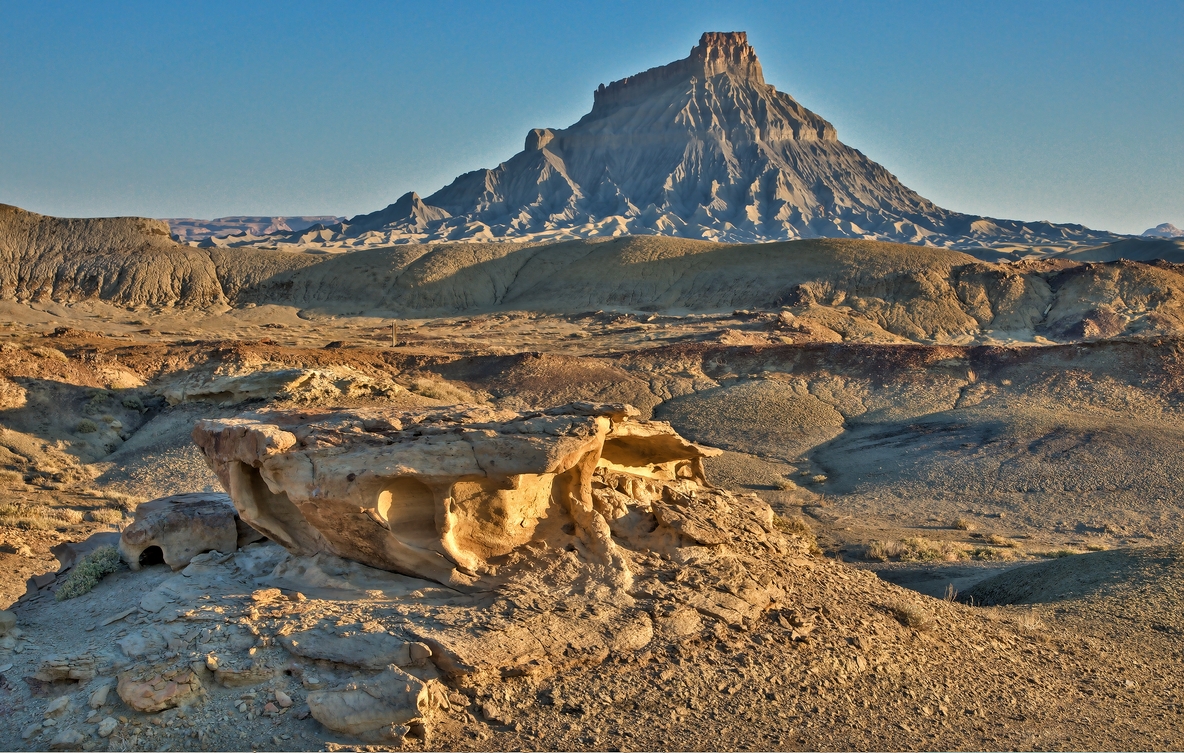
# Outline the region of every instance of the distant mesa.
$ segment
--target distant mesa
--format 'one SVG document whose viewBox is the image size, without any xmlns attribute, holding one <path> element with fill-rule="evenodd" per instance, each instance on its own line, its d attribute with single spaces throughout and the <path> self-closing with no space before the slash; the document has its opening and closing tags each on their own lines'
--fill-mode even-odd
<svg viewBox="0 0 1184 753">
<path fill-rule="evenodd" d="M 1103 244 L 1123 237 L 1079 226 L 983 218 L 942 209 L 904 185 L 885 168 L 839 140 L 833 125 L 765 81 L 760 63 L 744 32 L 707 32 L 685 58 L 596 88 L 591 111 L 568 129 L 532 128 L 521 152 L 493 168 L 468 172 L 424 199 L 410 192 L 385 209 L 321 228 L 308 228 L 260 239 L 231 239 L 223 245 L 316 246 L 343 249 L 438 241 L 546 241 L 626 235 L 659 235 L 732 242 L 752 242 L 833 237 L 863 238 L 966 249 L 1008 245 L 1053 244 L 1060 248 Z"/>
<path fill-rule="evenodd" d="M 1158 238 L 1184 238 L 1184 231 L 1170 223 L 1164 223 L 1147 230 L 1142 234 L 1143 237 Z"/>
</svg>

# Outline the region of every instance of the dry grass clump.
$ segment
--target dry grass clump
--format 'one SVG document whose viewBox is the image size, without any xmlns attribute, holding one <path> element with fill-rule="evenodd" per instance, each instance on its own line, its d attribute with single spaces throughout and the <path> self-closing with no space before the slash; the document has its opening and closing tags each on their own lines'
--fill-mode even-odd
<svg viewBox="0 0 1184 753">
<path fill-rule="evenodd" d="M 976 526 L 974 522 L 964 517 L 957 517 L 951 525 L 951 528 L 964 531 L 971 531 L 975 530 Z"/>
<path fill-rule="evenodd" d="M 1005 547 L 1004 548 L 990 547 L 977 547 L 972 550 L 971 555 L 975 560 L 992 561 L 1011 561 L 1017 559 L 1019 553 L 1017 549 Z"/>
<path fill-rule="evenodd" d="M 1070 556 L 1080 555 L 1082 552 L 1073 549 L 1063 548 L 1059 549 L 1032 552 L 1034 555 L 1046 558 L 1055 559 Z"/>
<path fill-rule="evenodd" d="M 934 623 L 932 616 L 923 608 L 911 603 L 902 601 L 888 606 L 895 618 L 904 626 L 918 630 L 927 630 L 933 627 Z"/>
<path fill-rule="evenodd" d="M 61 601 L 77 597 L 91 591 L 105 575 L 115 572 L 120 563 L 120 556 L 115 546 L 106 546 L 96 549 L 87 555 L 74 566 L 69 575 L 56 592 L 56 600 Z"/>
<path fill-rule="evenodd" d="M 50 516 L 72 525 L 83 522 L 85 515 L 83 512 L 70 508 L 58 508 L 50 510 Z"/>
<path fill-rule="evenodd" d="M 987 539 L 988 543 L 996 547 L 1017 548 L 1018 544 L 1013 540 L 996 534 L 992 534 Z"/>
<path fill-rule="evenodd" d="M 479 402 L 472 392 L 453 383 L 425 378 L 419 378 L 412 381 L 408 388 L 412 392 L 421 396 L 453 404 Z"/>
<path fill-rule="evenodd" d="M 104 491 L 101 496 L 107 503 L 107 507 L 114 509 L 122 510 L 126 512 L 132 512 L 141 504 L 147 500 L 146 498 L 113 491 Z"/>
<path fill-rule="evenodd" d="M 118 525 L 122 523 L 124 519 L 122 511 L 115 509 L 99 509 L 86 513 L 85 519 L 91 521 L 111 525 Z"/>
<path fill-rule="evenodd" d="M 894 559 L 907 562 L 942 561 L 955 561 L 968 558 L 968 547 L 956 542 L 936 541 L 921 537 L 915 537 L 897 541 L 873 541 L 866 546 L 864 554 L 865 558 L 870 560 L 887 561 Z"/>
<path fill-rule="evenodd" d="M 82 419 L 79 423 L 76 429 L 76 433 L 95 433 L 98 429 L 97 423 L 90 419 Z"/>
<path fill-rule="evenodd" d="M 51 508 L 44 505 L 19 502 L 0 503 L 0 524 L 12 526 L 27 530 L 47 530 L 63 524 L 71 525 L 82 523 L 84 516 L 82 512 L 69 508 Z"/>
<path fill-rule="evenodd" d="M 817 538 L 813 529 L 805 519 L 799 516 L 791 516 L 785 517 L 776 515 L 773 521 L 775 527 L 782 532 L 793 535 L 803 540 L 808 546 L 811 552 L 817 553 L 821 551 L 817 543 Z"/>
</svg>

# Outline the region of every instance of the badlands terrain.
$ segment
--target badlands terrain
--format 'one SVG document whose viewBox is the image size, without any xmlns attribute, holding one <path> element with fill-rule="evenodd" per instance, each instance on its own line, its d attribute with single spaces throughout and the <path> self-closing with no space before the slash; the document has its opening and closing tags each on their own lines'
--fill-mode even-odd
<svg viewBox="0 0 1184 753">
<path fill-rule="evenodd" d="M 178 244 L 164 222 L 139 219 L 65 220 L 0 207 L 0 602 L 16 623 L 0 622 L 2 749 L 171 750 L 395 748 L 414 749 L 1178 749 L 1184 744 L 1181 592 L 1184 282 L 1178 240 L 1130 240 L 1006 263 L 949 249 L 838 238 L 741 245 L 649 236 L 528 244 L 408 244 L 342 253 Z M 125 561 L 87 593 L 58 600 L 90 549 L 122 541 Z"/>
</svg>

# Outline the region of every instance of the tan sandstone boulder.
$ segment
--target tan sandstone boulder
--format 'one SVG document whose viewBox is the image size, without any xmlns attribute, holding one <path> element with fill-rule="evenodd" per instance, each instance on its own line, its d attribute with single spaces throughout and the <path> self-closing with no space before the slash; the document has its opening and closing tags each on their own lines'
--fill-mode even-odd
<svg viewBox="0 0 1184 753">
<path fill-rule="evenodd" d="M 307 700 L 312 716 L 324 726 L 334 731 L 370 739 L 394 739 L 402 736 L 401 727 L 420 719 L 427 713 L 430 699 L 425 683 L 391 665 L 383 672 L 363 682 L 349 684 L 344 689 L 315 691 L 308 695 Z"/>
<path fill-rule="evenodd" d="M 151 713 L 178 706 L 188 705 L 199 698 L 202 692 L 202 687 L 196 673 L 189 669 L 167 669 L 160 671 L 150 668 L 144 668 L 123 673 L 119 676 L 116 689 L 119 696 L 129 707 L 138 712 Z"/>
<path fill-rule="evenodd" d="M 176 569 L 184 567 L 197 555 L 207 551 L 233 552 L 241 545 L 261 539 L 262 535 L 239 521 L 233 504 L 227 495 L 219 493 L 191 493 L 164 497 L 144 503 L 136 509 L 134 522 L 125 529 L 120 536 L 119 547 L 122 556 L 132 570 L 139 570 L 142 553 L 151 547 L 159 547 L 165 563 Z"/>
<path fill-rule="evenodd" d="M 610 522 L 624 515 L 630 503 L 660 501 L 667 484 L 706 486 L 701 459 L 720 452 L 685 440 L 663 422 L 637 421 L 637 410 L 622 404 L 573 403 L 544 411 L 515 412 L 472 406 L 415 409 L 352 409 L 260 412 L 198 422 L 193 435 L 244 521 L 300 556 L 326 552 L 374 567 L 427 578 L 455 587 L 470 587 L 497 570 L 489 562 L 536 540 L 560 547 L 574 539 L 593 559 L 628 578 L 628 569 L 613 541 Z"/>
</svg>

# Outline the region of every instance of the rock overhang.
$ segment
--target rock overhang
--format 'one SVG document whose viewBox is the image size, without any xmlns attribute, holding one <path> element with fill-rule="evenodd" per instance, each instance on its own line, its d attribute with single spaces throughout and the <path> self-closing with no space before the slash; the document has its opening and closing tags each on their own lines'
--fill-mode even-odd
<svg viewBox="0 0 1184 753">
<path fill-rule="evenodd" d="M 611 500 L 610 486 L 648 497 L 661 495 L 662 484 L 708 486 L 701 460 L 720 451 L 685 440 L 664 422 L 640 421 L 631 405 L 578 402 L 541 411 L 514 412 L 475 406 L 417 409 L 265 410 L 228 419 L 202 420 L 194 428 L 194 439 L 233 500 L 241 519 L 298 555 L 326 552 L 375 567 L 427 578 L 455 587 L 484 588 L 497 570 L 496 560 L 531 542 L 580 549 L 627 581 L 629 569 L 617 552 L 608 523 L 625 512 L 629 503 Z"/>
</svg>

